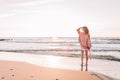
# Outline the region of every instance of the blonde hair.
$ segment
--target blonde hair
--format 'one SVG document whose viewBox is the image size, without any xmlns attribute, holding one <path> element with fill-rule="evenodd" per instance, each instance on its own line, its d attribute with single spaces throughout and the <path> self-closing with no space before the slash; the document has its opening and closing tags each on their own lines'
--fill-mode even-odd
<svg viewBox="0 0 120 80">
<path fill-rule="evenodd" d="M 87 26 L 83 26 L 82 28 L 85 33 L 85 34 L 89 34 L 89 30 L 88 30 Z"/>
</svg>

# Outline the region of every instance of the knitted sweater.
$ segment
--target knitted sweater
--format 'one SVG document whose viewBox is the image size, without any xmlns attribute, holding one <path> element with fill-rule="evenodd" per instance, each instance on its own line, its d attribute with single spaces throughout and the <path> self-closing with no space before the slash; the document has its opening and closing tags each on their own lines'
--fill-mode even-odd
<svg viewBox="0 0 120 80">
<path fill-rule="evenodd" d="M 80 44 L 82 48 L 87 49 L 89 50 L 91 47 L 90 35 L 88 34 L 83 33 L 85 32 L 80 32 L 79 30 L 78 35 L 79 35 L 78 39 Z"/>
</svg>

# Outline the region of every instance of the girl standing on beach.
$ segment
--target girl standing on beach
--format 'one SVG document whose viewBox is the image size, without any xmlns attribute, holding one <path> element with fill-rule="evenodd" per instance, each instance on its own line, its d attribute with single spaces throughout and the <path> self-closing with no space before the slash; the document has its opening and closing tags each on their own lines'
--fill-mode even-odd
<svg viewBox="0 0 120 80">
<path fill-rule="evenodd" d="M 84 27 L 81 27 L 77 29 L 78 35 L 78 40 L 80 44 L 81 50 L 81 71 L 83 71 L 83 61 L 84 53 L 86 56 L 86 70 L 87 72 L 88 61 L 88 57 L 89 59 L 88 54 L 89 49 L 90 51 L 91 45 L 90 36 L 88 28 L 86 26 L 82 26 Z"/>
</svg>

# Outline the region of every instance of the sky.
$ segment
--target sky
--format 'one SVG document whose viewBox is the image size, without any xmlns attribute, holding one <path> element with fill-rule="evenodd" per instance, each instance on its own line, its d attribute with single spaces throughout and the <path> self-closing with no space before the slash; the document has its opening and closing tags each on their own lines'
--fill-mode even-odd
<svg viewBox="0 0 120 80">
<path fill-rule="evenodd" d="M 90 32 L 91 37 L 120 37 L 120 12 L 120 0 L 0 0 L 0 37 L 77 37 L 78 35 L 76 31 L 76 29 L 82 26 L 87 26 Z"/>
</svg>

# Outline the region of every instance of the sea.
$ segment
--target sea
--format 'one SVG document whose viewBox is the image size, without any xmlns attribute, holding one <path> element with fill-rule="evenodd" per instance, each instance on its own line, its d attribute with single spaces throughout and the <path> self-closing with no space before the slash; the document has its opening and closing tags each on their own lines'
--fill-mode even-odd
<svg viewBox="0 0 120 80">
<path fill-rule="evenodd" d="M 42 55 L 53 55 L 57 56 L 74 57 L 80 57 L 80 49 L 81 51 L 80 46 L 78 40 L 78 38 L 76 37 L 5 37 L 1 37 L 0 40 L 0 52 L 18 52 L 22 54 L 23 53 L 29 54 Z M 92 59 L 93 58 L 98 59 L 102 59 L 114 61 L 119 61 L 120 63 L 120 38 L 118 37 L 92 37 L 91 39 L 92 47 L 89 52 L 89 53 Z"/>
</svg>

